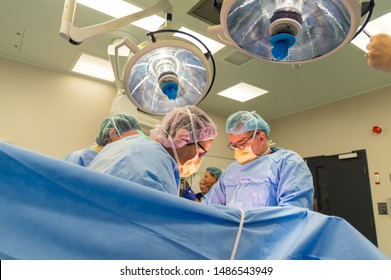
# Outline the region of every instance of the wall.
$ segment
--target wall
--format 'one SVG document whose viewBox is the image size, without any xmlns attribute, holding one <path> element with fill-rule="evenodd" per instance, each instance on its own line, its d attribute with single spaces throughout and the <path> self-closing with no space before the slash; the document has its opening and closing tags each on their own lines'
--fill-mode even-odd
<svg viewBox="0 0 391 280">
<path fill-rule="evenodd" d="M 391 109 L 391 86 L 327 105 L 319 107 L 303 112 L 270 121 L 271 131 L 270 137 L 279 146 L 296 151 L 303 157 L 339 154 L 362 149 L 366 150 L 368 163 L 378 243 L 379 248 L 386 254 L 391 257 L 391 215 L 378 215 L 377 202 L 386 202 L 387 198 L 391 198 Z M 379 135 L 372 134 L 371 128 L 375 125 L 383 126 L 383 132 Z M 378 171 L 381 177 L 381 184 L 375 186 L 373 172 Z"/>
<path fill-rule="evenodd" d="M 96 135 L 100 125 L 109 112 L 113 98 L 116 94 L 116 89 L 110 85 L 74 76 L 65 75 L 45 69 L 0 58 L 0 140 L 4 140 L 23 147 L 58 158 L 62 158 L 68 153 L 74 150 L 84 148 L 94 144 Z"/>
</svg>

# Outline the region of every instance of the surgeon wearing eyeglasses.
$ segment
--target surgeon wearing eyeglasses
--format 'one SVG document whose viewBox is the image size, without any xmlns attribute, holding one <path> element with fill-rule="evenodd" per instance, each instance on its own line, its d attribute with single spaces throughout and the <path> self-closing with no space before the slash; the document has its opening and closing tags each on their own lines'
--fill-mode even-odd
<svg viewBox="0 0 391 280">
<path fill-rule="evenodd" d="M 196 106 L 186 106 L 181 108 L 177 108 L 168 113 L 163 119 L 160 125 L 150 131 L 150 138 L 146 136 L 140 131 L 136 134 L 107 145 L 101 150 L 95 159 L 91 162 L 90 169 L 111 175 L 134 182 L 146 187 L 151 188 L 175 195 L 179 195 L 180 177 L 186 177 L 191 175 L 199 169 L 203 159 L 203 157 L 210 147 L 217 134 L 217 127 L 209 116 Z"/>
<path fill-rule="evenodd" d="M 240 111 L 231 115 L 226 121 L 226 131 L 230 140 L 228 147 L 234 152 L 235 162 L 229 165 L 218 181 L 206 195 L 202 203 L 224 205 L 245 210 L 266 206 L 293 206 L 312 209 L 314 191 L 312 175 L 304 160 L 295 152 L 279 148 L 270 148 L 268 139 L 270 131 L 269 125 L 256 112 Z"/>
</svg>

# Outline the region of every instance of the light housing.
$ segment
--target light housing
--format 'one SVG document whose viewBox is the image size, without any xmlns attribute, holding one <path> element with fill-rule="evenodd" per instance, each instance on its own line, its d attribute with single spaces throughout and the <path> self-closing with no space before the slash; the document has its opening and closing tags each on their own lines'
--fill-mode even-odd
<svg viewBox="0 0 391 280">
<path fill-rule="evenodd" d="M 362 12 L 361 0 L 341 0 L 337 1 L 329 0 L 307 1 L 275 0 L 260 0 L 256 1 L 242 0 L 224 0 L 220 12 L 220 25 L 208 27 L 208 33 L 217 40 L 227 45 L 238 49 L 256 58 L 278 63 L 300 64 L 320 59 L 334 53 L 350 41 L 356 33 L 359 26 Z"/>
<path fill-rule="evenodd" d="M 205 45 L 206 53 L 201 52 L 201 50 L 189 41 L 181 37 L 165 36 L 154 37 L 158 33 L 187 33 L 176 30 L 162 30 L 149 33 L 150 39 L 136 46 L 129 38 L 125 37 L 122 42 L 114 48 L 118 49 L 125 45 L 130 49 L 131 53 L 124 67 L 123 74 L 117 77 L 118 80 L 123 76 L 124 91 L 132 103 L 142 111 L 149 114 L 164 115 L 173 109 L 179 107 L 183 107 L 187 105 L 196 105 L 204 99 L 212 87 L 215 76 L 215 64 L 212 55 Z M 122 71 L 117 67 L 115 73 L 121 73 Z"/>
</svg>

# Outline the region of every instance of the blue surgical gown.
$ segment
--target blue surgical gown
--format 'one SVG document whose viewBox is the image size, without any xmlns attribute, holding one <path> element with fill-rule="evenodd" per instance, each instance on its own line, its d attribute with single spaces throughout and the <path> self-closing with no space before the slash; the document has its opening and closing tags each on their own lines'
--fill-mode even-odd
<svg viewBox="0 0 391 280">
<path fill-rule="evenodd" d="M 89 168 L 97 171 L 115 176 L 136 183 L 171 194 L 178 195 L 180 183 L 180 176 L 178 167 L 174 160 L 161 144 L 148 138 L 141 134 L 130 136 L 109 144 L 104 147 L 90 164 Z"/>
<path fill-rule="evenodd" d="M 84 149 L 76 151 L 75 151 L 67 155 L 63 160 L 69 162 L 79 165 L 84 166 L 89 166 L 91 162 L 96 156 L 98 152 L 98 151 L 95 150 L 91 148 L 86 148 L 88 149 Z"/>
<path fill-rule="evenodd" d="M 225 205 L 245 210 L 265 206 L 284 206 L 288 205 L 312 209 L 313 197 L 314 192 L 312 175 L 308 167 L 302 158 L 295 152 L 288 150 L 272 148 L 272 153 L 258 158 L 251 162 L 242 165 L 236 162 L 231 164 L 220 177 L 218 181 L 206 195 L 202 203 Z"/>
</svg>

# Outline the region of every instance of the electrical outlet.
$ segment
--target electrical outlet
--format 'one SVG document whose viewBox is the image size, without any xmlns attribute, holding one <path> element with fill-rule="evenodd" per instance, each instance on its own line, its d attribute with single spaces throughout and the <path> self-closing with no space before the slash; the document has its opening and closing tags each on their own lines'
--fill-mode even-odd
<svg viewBox="0 0 391 280">
<path fill-rule="evenodd" d="M 388 215 L 387 204 L 388 203 L 383 202 L 379 202 L 378 205 L 378 211 L 379 215 Z"/>
</svg>

